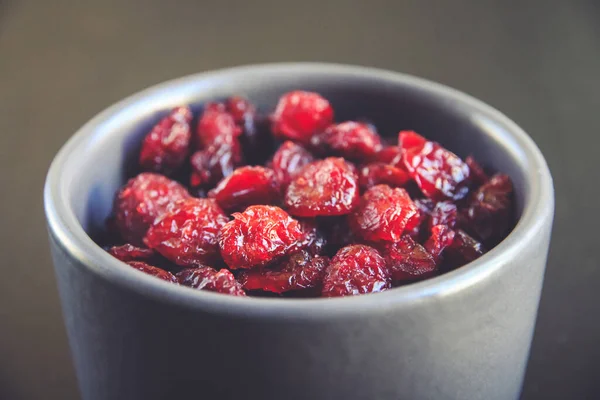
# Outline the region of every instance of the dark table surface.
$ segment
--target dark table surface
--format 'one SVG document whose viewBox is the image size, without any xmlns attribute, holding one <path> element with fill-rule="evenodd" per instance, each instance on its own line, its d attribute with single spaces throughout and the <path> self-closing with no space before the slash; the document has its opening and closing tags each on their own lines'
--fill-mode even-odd
<svg viewBox="0 0 600 400">
<path fill-rule="evenodd" d="M 524 399 L 574 399 L 597 398 L 600 386 L 596 367 L 600 359 L 600 295 L 598 191 L 598 119 L 600 109 L 600 3 L 596 1 L 449 1 L 427 2 L 381 1 L 286 1 L 220 2 L 179 1 L 176 6 L 160 1 L 0 1 L 0 192 L 1 204 L 0 245 L 2 264 L 0 279 L 0 399 L 76 399 L 76 385 L 70 360 L 47 246 L 42 205 L 42 187 L 46 170 L 55 152 L 80 125 L 109 104 L 148 85 L 185 74 L 240 64 L 279 61 L 326 61 L 374 66 L 415 74 L 459 88 L 502 110 L 530 133 L 547 158 L 555 180 L 557 208 L 549 262 L 534 342 L 523 394 Z"/>
</svg>

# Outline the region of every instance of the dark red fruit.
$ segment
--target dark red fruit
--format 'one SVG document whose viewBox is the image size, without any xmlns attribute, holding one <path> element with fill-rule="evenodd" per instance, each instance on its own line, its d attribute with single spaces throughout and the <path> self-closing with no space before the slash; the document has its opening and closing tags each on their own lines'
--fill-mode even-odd
<svg viewBox="0 0 600 400">
<path fill-rule="evenodd" d="M 161 175 L 150 173 L 143 173 L 131 179 L 120 189 L 115 198 L 113 212 L 115 219 L 115 225 L 124 240 L 134 245 L 139 246 L 143 245 L 143 238 L 153 221 L 165 212 L 169 204 L 190 197 L 188 191 L 180 184 Z"/>
<path fill-rule="evenodd" d="M 235 168 L 242 164 L 243 160 L 241 146 L 239 142 L 236 138 L 229 138 L 227 142 L 214 144 L 204 149 L 193 154 L 190 159 L 192 170 L 190 181 L 190 185 L 194 188 L 203 187 L 212 187 L 225 177 L 229 176 L 233 172 Z"/>
<path fill-rule="evenodd" d="M 510 179 L 507 175 L 501 174 L 496 174 L 487 182 L 474 192 L 473 192 L 465 209 L 461 210 L 460 219 L 460 227 L 483 242 L 488 245 L 497 243 L 506 235 L 509 228 L 512 224 L 513 211 L 512 208 L 512 201 L 513 187 Z"/>
<path fill-rule="evenodd" d="M 328 258 L 318 256 L 314 257 L 308 252 L 302 251 L 292 255 L 280 265 L 272 269 L 267 268 L 243 271 L 238 278 L 245 290 L 260 290 L 277 293 L 282 293 L 290 291 L 317 288 L 321 286 L 326 267 L 329 262 Z"/>
<path fill-rule="evenodd" d="M 290 217 L 284 210 L 273 206 L 250 206 L 243 213 L 233 213 L 234 220 L 224 225 L 219 234 L 219 243 L 223 259 L 230 268 L 235 269 L 261 267 L 280 257 L 284 256 L 297 246 L 297 242 L 303 238 L 303 233 L 298 222 Z"/>
<path fill-rule="evenodd" d="M 228 112 L 221 106 L 212 105 L 206 108 L 198 120 L 197 131 L 197 139 L 198 143 L 201 147 L 206 148 L 215 144 L 226 143 L 230 143 L 232 139 L 236 139 L 242 133 L 242 129 L 237 125 L 233 115 Z"/>
<path fill-rule="evenodd" d="M 465 162 L 469 168 L 470 172 L 469 178 L 472 183 L 477 187 L 481 186 L 483 184 L 489 180 L 488 176 L 481 165 L 471 156 L 468 156 L 465 160 Z"/>
<path fill-rule="evenodd" d="M 324 235 L 319 231 L 318 226 L 315 220 L 304 219 L 299 221 L 300 227 L 303 233 L 303 237 L 298 241 L 297 248 L 300 249 L 307 250 L 310 254 L 314 255 L 321 254 L 328 243 Z"/>
<path fill-rule="evenodd" d="M 439 264 L 442 254 L 447 247 L 451 245 L 453 241 L 456 233 L 445 225 L 436 225 L 431 228 L 431 236 L 427 241 L 424 246 L 425 248 L 431 255 L 436 262 L 436 264 Z"/>
<path fill-rule="evenodd" d="M 332 297 L 354 295 L 367 293 L 380 292 L 390 288 L 391 284 L 390 270 L 387 267 L 385 261 L 376 249 L 363 245 L 352 245 L 343 248 L 336 254 L 327 268 L 323 283 L 322 297 Z"/>
<path fill-rule="evenodd" d="M 405 190 L 401 188 L 395 188 L 393 189 L 386 185 L 378 185 L 367 190 L 361 199 L 360 204 L 349 217 L 349 222 L 350 226 L 356 235 L 368 241 L 374 242 L 385 241 L 397 242 L 405 231 L 410 231 L 420 223 L 419 213 L 416 207 Z"/>
<path fill-rule="evenodd" d="M 140 261 L 128 261 L 127 264 L 132 267 L 136 269 L 149 275 L 151 275 L 163 280 L 173 283 L 177 283 L 177 279 L 172 273 L 164 270 L 160 268 L 152 266 L 144 262 Z"/>
<path fill-rule="evenodd" d="M 212 268 L 207 266 L 201 266 L 197 268 L 184 269 L 175 275 L 181 285 L 187 286 L 199 290 L 206 290 L 226 294 L 237 296 L 247 296 L 241 285 L 235 278 L 231 272 L 226 269 L 222 269 L 218 272 Z"/>
<path fill-rule="evenodd" d="M 413 281 L 429 277 L 435 274 L 437 269 L 435 260 L 425 248 L 416 242 L 408 235 L 404 235 L 398 242 L 386 244 L 383 251 L 387 264 L 390 269 L 393 282 L 397 283 L 407 281 Z"/>
<path fill-rule="evenodd" d="M 457 267 L 471 262 L 483 255 L 486 251 L 483 245 L 470 236 L 462 230 L 456 230 L 453 242 L 446 250 L 444 254 L 444 261 L 451 265 L 453 267 Z"/>
<path fill-rule="evenodd" d="M 399 135 L 399 144 L 402 150 L 402 159 L 407 170 L 416 182 L 423 193 L 434 200 L 442 200 L 447 199 L 458 200 L 466 196 L 468 189 L 469 167 L 458 156 L 442 147 L 437 143 L 428 141 L 413 131 L 402 131 Z"/>
<path fill-rule="evenodd" d="M 272 130 L 274 134 L 280 137 L 306 143 L 310 142 L 312 136 L 325 130 L 333 121 L 334 112 L 331 106 L 327 100 L 316 93 L 303 91 L 293 91 L 282 95 L 272 116 Z"/>
<path fill-rule="evenodd" d="M 373 158 L 373 162 L 379 162 L 387 164 L 398 168 L 405 169 L 404 164 L 402 160 L 402 149 L 398 146 L 389 146 L 380 150 Z"/>
<path fill-rule="evenodd" d="M 359 184 L 362 190 L 365 190 L 380 184 L 384 184 L 393 187 L 402 187 L 411 179 L 409 174 L 405 170 L 386 164 L 377 162 L 379 163 L 373 163 L 365 166 L 360 170 L 359 179 Z"/>
<path fill-rule="evenodd" d="M 358 161 L 367 161 L 374 157 L 376 153 L 382 149 L 382 144 L 379 135 L 366 124 L 352 121 L 342 123 L 329 126 L 323 133 L 312 137 L 311 145 L 318 148 L 323 147 L 335 155 Z"/>
<path fill-rule="evenodd" d="M 247 206 L 258 204 L 277 204 L 281 202 L 282 198 L 281 187 L 274 171 L 268 168 L 247 166 L 236 169 L 231 175 L 221 181 L 216 188 L 209 192 L 209 197 L 215 198 L 218 204 L 226 211 L 243 211 Z"/>
<path fill-rule="evenodd" d="M 428 226 L 430 231 L 434 226 L 439 225 L 444 225 L 452 228 L 455 226 L 457 217 L 457 207 L 454 203 L 447 201 L 443 201 L 435 204 L 434 208 L 431 212 L 430 217 L 428 221 Z"/>
<path fill-rule="evenodd" d="M 301 146 L 291 141 L 286 141 L 281 145 L 273 156 L 271 165 L 283 187 L 287 187 L 291 181 L 304 166 L 312 162 L 314 158 L 311 153 Z"/>
<path fill-rule="evenodd" d="M 210 263 L 218 258 L 219 250 L 217 239 L 218 232 L 228 222 L 228 218 L 213 199 L 204 199 L 190 198 L 174 204 L 168 211 L 155 221 L 148 231 L 144 240 L 147 246 L 155 250 L 166 258 L 180 266 L 191 266 L 205 262 Z"/>
<path fill-rule="evenodd" d="M 226 103 L 226 107 L 227 111 L 231 114 L 234 120 L 238 125 L 243 126 L 248 118 L 253 118 L 256 113 L 256 109 L 254 105 L 247 99 L 243 97 L 239 96 L 232 96 L 227 99 Z"/>
<path fill-rule="evenodd" d="M 151 249 L 139 247 L 129 244 L 123 244 L 125 245 L 111 247 L 108 251 L 112 256 L 120 260 L 125 262 L 130 261 L 149 261 L 157 254 Z"/>
<path fill-rule="evenodd" d="M 359 198 L 358 180 L 354 167 L 346 162 L 341 158 L 329 158 L 317 161 L 305 166 L 287 188 L 285 199 L 285 204 L 291 215 L 302 217 L 347 215 L 357 205 Z"/>
<path fill-rule="evenodd" d="M 139 160 L 141 168 L 145 170 L 169 174 L 173 172 L 183 165 L 189 153 L 191 137 L 191 133 L 190 122 L 192 118 L 191 110 L 187 107 L 178 107 L 165 117 L 147 134 L 142 143 Z"/>
</svg>

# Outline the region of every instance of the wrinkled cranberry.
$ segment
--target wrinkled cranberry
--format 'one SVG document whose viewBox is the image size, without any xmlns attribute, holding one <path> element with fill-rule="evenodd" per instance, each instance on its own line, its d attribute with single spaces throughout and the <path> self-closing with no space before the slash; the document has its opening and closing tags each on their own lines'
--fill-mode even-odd
<svg viewBox="0 0 600 400">
<path fill-rule="evenodd" d="M 462 230 L 457 230 L 452 244 L 445 250 L 444 257 L 444 261 L 453 267 L 457 267 L 471 262 L 483 255 L 486 251 L 483 245 L 470 236 Z"/>
<path fill-rule="evenodd" d="M 273 156 L 271 165 L 283 187 L 287 187 L 291 181 L 304 166 L 312 162 L 314 158 L 310 152 L 300 145 L 290 141 L 285 141 L 278 149 Z"/>
<path fill-rule="evenodd" d="M 434 258 L 427 252 L 425 248 L 415 241 L 408 235 L 404 235 L 398 242 L 385 244 L 383 254 L 390 269 L 392 280 L 396 283 L 417 280 L 429 277 L 435 274 L 437 268 Z"/>
<path fill-rule="evenodd" d="M 243 211 L 248 205 L 263 204 L 276 204 L 282 201 L 281 187 L 274 171 L 268 168 L 247 166 L 236 169 L 231 175 L 221 181 L 216 188 L 209 192 L 209 197 L 215 198 L 218 204 L 226 211 Z"/>
<path fill-rule="evenodd" d="M 420 223 L 419 213 L 416 207 L 405 190 L 401 188 L 395 188 L 393 189 L 386 185 L 378 185 L 367 190 L 361 199 L 360 204 L 349 217 L 349 224 L 355 234 L 368 241 L 376 242 L 381 241 L 389 241 L 394 242 L 400 239 L 405 230 L 410 231 Z"/>
<path fill-rule="evenodd" d="M 256 109 L 254 105 L 247 99 L 241 96 L 232 96 L 227 99 L 226 103 L 226 107 L 227 111 L 231 114 L 235 122 L 239 125 L 243 125 L 248 118 L 253 118 L 256 113 Z"/>
<path fill-rule="evenodd" d="M 430 232 L 432 228 L 437 225 L 445 225 L 452 229 L 455 226 L 457 217 L 457 207 L 454 203 L 447 201 L 443 201 L 435 204 L 435 208 L 431 211 L 428 223 Z"/>
<path fill-rule="evenodd" d="M 310 254 L 314 255 L 321 254 L 328 243 L 325 237 L 319 229 L 317 224 L 315 220 L 303 219 L 299 220 L 300 228 L 303 233 L 303 237 L 299 240 L 297 244 L 297 248 L 307 250 Z"/>
<path fill-rule="evenodd" d="M 488 245 L 497 243 L 506 235 L 509 228 L 512 224 L 513 213 L 512 206 L 513 206 L 512 199 L 513 189 L 511 181 L 507 175 L 501 174 L 496 174 L 487 182 L 474 192 L 473 192 L 465 209 L 461 210 L 460 217 L 460 227 L 483 242 Z"/>
<path fill-rule="evenodd" d="M 404 164 L 402 160 L 402 149 L 398 146 L 389 146 L 380 150 L 373 158 L 373 162 L 379 162 L 387 164 L 405 170 Z"/>
<path fill-rule="evenodd" d="M 247 296 L 241 285 L 235 278 L 231 272 L 226 269 L 222 269 L 218 272 L 212 268 L 207 266 L 200 266 L 196 268 L 185 269 L 176 274 L 179 284 L 200 290 L 206 290 L 226 294 L 237 296 Z"/>
<path fill-rule="evenodd" d="M 431 236 L 427 241 L 424 246 L 429 253 L 430 253 L 437 264 L 439 264 L 442 254 L 447 247 L 451 245 L 453 241 L 456 233 L 445 225 L 436 225 L 431 228 Z"/>
<path fill-rule="evenodd" d="M 191 156 L 190 161 L 192 167 L 192 171 L 190 179 L 190 184 L 193 188 L 204 187 L 212 187 L 223 178 L 229 176 L 234 170 L 238 166 L 242 164 L 242 153 L 240 144 L 234 137 L 227 143 L 220 143 L 211 145 L 205 149 L 197 152 Z"/>
<path fill-rule="evenodd" d="M 322 296 L 327 297 L 333 297 L 362 294 L 367 293 L 380 292 L 390 288 L 391 284 L 390 272 L 386 265 L 385 261 L 376 249 L 363 245 L 352 245 L 340 249 L 327 268 L 323 282 Z"/>
<path fill-rule="evenodd" d="M 147 274 L 172 283 L 177 283 L 176 277 L 170 272 L 164 270 L 160 268 L 152 266 L 144 262 L 140 261 L 128 261 L 127 264 L 132 267 L 138 270 Z"/>
<path fill-rule="evenodd" d="M 161 175 L 150 173 L 143 173 L 131 179 L 120 189 L 115 198 L 113 212 L 115 219 L 115 225 L 124 240 L 134 245 L 139 246 L 143 245 L 143 238 L 152 222 L 166 211 L 168 205 L 179 200 L 190 197 L 188 191 L 180 184 Z"/>
<path fill-rule="evenodd" d="M 483 184 L 489 180 L 488 176 L 481 165 L 471 156 L 468 156 L 465 160 L 465 162 L 469 168 L 470 172 L 469 178 L 472 183 L 477 187 L 481 186 Z"/>
<path fill-rule="evenodd" d="M 239 279 L 245 290 L 262 290 L 277 293 L 321 287 L 326 266 L 330 263 L 328 258 L 319 256 L 314 257 L 308 252 L 302 251 L 292 255 L 280 265 L 272 269 L 267 268 L 244 271 L 240 274 Z"/>
<path fill-rule="evenodd" d="M 304 91 L 293 91 L 285 94 L 281 97 L 272 116 L 271 115 L 273 133 L 277 136 L 305 143 L 309 142 L 312 136 L 321 132 L 333 122 L 334 111 L 328 101 L 316 93 Z"/>
<path fill-rule="evenodd" d="M 215 144 L 224 143 L 229 143 L 236 138 L 242 133 L 242 129 L 236 124 L 234 117 L 221 106 L 214 105 L 205 109 L 198 121 L 197 128 L 197 136 L 198 144 L 205 148 Z"/>
<path fill-rule="evenodd" d="M 115 246 L 111 247 L 108 251 L 112 256 L 120 260 L 125 262 L 130 261 L 148 261 L 152 259 L 157 254 L 151 249 L 139 247 L 129 244 L 123 244 L 125 245 Z"/>
<path fill-rule="evenodd" d="M 270 206 L 250 206 L 243 213 L 233 213 L 234 220 L 223 226 L 219 234 L 219 242 L 222 256 L 227 265 L 232 269 L 253 268 L 264 266 L 279 257 L 285 256 L 297 246 L 297 242 L 303 238 L 303 233 L 298 222 L 290 217 L 286 212 L 278 207 Z"/>
<path fill-rule="evenodd" d="M 191 110 L 187 107 L 178 107 L 156 124 L 143 140 L 139 158 L 140 167 L 145 170 L 169 174 L 173 172 L 183 165 L 189 153 L 191 136 L 190 122 L 192 118 Z"/>
<path fill-rule="evenodd" d="M 466 196 L 468 189 L 469 168 L 458 156 L 442 147 L 437 143 L 428 141 L 417 133 L 410 131 L 402 131 L 399 135 L 399 144 L 402 150 L 402 157 L 405 167 L 425 195 L 435 200 L 442 200 L 447 199 L 458 200 Z"/>
<path fill-rule="evenodd" d="M 311 145 L 317 147 L 323 147 L 335 155 L 344 157 L 350 160 L 361 161 L 365 161 L 374 157 L 376 153 L 382 149 L 382 145 L 380 137 L 375 131 L 371 130 L 367 124 L 351 121 L 329 126 L 322 134 L 312 136 Z"/>
<path fill-rule="evenodd" d="M 290 214 L 301 217 L 332 216 L 348 214 L 355 207 L 359 200 L 358 180 L 354 167 L 346 162 L 341 158 L 329 158 L 317 161 L 305 166 L 287 188 L 285 199 L 285 204 Z"/>
<path fill-rule="evenodd" d="M 365 166 L 360 170 L 359 179 L 359 184 L 361 189 L 365 190 L 380 184 L 384 184 L 393 187 L 400 187 L 405 185 L 410 179 L 410 177 L 406 171 L 396 167 L 382 163 L 372 163 Z"/>
<path fill-rule="evenodd" d="M 147 246 L 155 250 L 163 256 L 180 266 L 190 266 L 206 262 L 210 263 L 218 258 L 219 252 L 217 240 L 217 235 L 220 230 L 228 221 L 227 217 L 213 199 L 204 199 L 190 198 L 176 203 L 164 214 L 155 221 L 148 231 L 144 241 Z"/>
</svg>

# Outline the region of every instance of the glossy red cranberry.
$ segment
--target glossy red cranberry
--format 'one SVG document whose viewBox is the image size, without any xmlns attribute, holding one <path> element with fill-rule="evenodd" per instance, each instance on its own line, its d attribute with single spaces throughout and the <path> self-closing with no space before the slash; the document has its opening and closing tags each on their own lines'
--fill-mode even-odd
<svg viewBox="0 0 600 400">
<path fill-rule="evenodd" d="M 301 217 L 332 216 L 348 214 L 358 204 L 359 198 L 358 180 L 354 167 L 346 162 L 341 158 L 329 158 L 317 161 L 305 166 L 287 188 L 285 199 L 285 205 L 290 214 Z"/>
<path fill-rule="evenodd" d="M 437 143 L 428 141 L 417 133 L 410 131 L 402 131 L 399 135 L 399 144 L 402 150 L 402 157 L 405 167 L 425 195 L 435 200 L 458 200 L 466 196 L 468 189 L 469 168 L 460 158 Z"/>
<path fill-rule="evenodd" d="M 513 187 L 510 179 L 507 175 L 501 174 L 496 174 L 487 182 L 474 192 L 472 194 L 465 209 L 461 210 L 460 217 L 460 227 L 487 245 L 494 245 L 507 235 L 509 227 L 513 225 Z"/>
<path fill-rule="evenodd" d="M 453 242 L 446 250 L 444 254 L 444 261 L 448 263 L 452 267 L 462 266 L 475 260 L 484 254 L 486 250 L 482 244 L 470 236 L 465 232 L 461 230 L 456 230 Z"/>
<path fill-rule="evenodd" d="M 304 166 L 314 161 L 314 158 L 310 152 L 300 145 L 290 141 L 285 141 L 278 149 L 273 156 L 271 165 L 283 187 L 286 188 L 292 180 Z"/>
<path fill-rule="evenodd" d="M 210 188 L 217 184 L 223 178 L 231 175 L 236 167 L 240 166 L 243 161 L 241 147 L 236 138 L 230 138 L 231 140 L 226 143 L 220 143 L 211 145 L 205 149 L 197 152 L 192 155 L 190 159 L 192 170 L 190 181 L 190 186 L 194 188 L 205 187 Z"/>
<path fill-rule="evenodd" d="M 432 228 L 437 225 L 444 225 L 450 228 L 454 228 L 457 218 L 457 207 L 454 203 L 447 201 L 443 201 L 435 204 L 435 206 L 431 212 L 428 222 L 430 232 Z"/>
<path fill-rule="evenodd" d="M 130 261 L 147 261 L 151 260 L 155 257 L 156 253 L 151 249 L 139 247 L 129 244 L 123 244 L 125 245 L 115 246 L 111 247 L 108 251 L 112 256 L 120 260 L 125 262 Z"/>
<path fill-rule="evenodd" d="M 302 290 L 321 287 L 325 269 L 329 262 L 329 258 L 318 256 L 314 257 L 309 252 L 301 251 L 290 256 L 279 265 L 271 268 L 256 269 L 241 272 L 239 279 L 245 290 L 259 290 L 277 293 L 281 293 L 298 290 Z"/>
<path fill-rule="evenodd" d="M 303 237 L 297 242 L 297 248 L 304 250 L 313 255 L 322 254 L 324 251 L 327 244 L 327 240 L 323 233 L 319 230 L 317 222 L 312 219 L 299 219 L 300 228 L 303 233 Z"/>
<path fill-rule="evenodd" d="M 339 156 L 356 161 L 367 161 L 373 158 L 383 147 L 379 135 L 366 124 L 352 121 L 331 125 L 321 134 L 312 137 L 311 144 L 317 147 L 323 147 L 333 154 Z"/>
<path fill-rule="evenodd" d="M 372 163 L 361 168 L 359 176 L 359 184 L 362 190 L 365 190 L 380 184 L 384 184 L 393 187 L 402 187 L 411 179 L 409 174 L 403 169 L 382 163 Z"/>
<path fill-rule="evenodd" d="M 387 146 L 374 155 L 373 162 L 379 162 L 393 166 L 398 168 L 405 169 L 404 164 L 402 160 L 402 149 L 398 146 Z"/>
<path fill-rule="evenodd" d="M 226 107 L 227 111 L 231 114 L 235 122 L 239 125 L 243 126 L 245 122 L 248 118 L 254 118 L 256 112 L 256 108 L 247 98 L 240 96 L 231 96 L 226 101 Z"/>
<path fill-rule="evenodd" d="M 340 249 L 327 268 L 323 282 L 322 297 L 333 297 L 353 295 L 385 291 L 391 287 L 391 280 L 390 271 L 386 265 L 386 262 L 376 249 L 363 245 L 352 245 Z"/>
<path fill-rule="evenodd" d="M 148 231 L 144 241 L 148 247 L 152 248 L 166 258 L 180 266 L 190 266 L 203 263 L 210 263 L 218 259 L 219 251 L 217 236 L 222 227 L 228 222 L 228 218 L 213 199 L 204 199 L 190 198 L 174 204 L 168 211 L 155 221 Z"/>
<path fill-rule="evenodd" d="M 241 285 L 235 278 L 231 272 L 226 269 L 222 269 L 218 272 L 210 267 L 204 266 L 200 266 L 196 268 L 184 269 L 175 275 L 181 285 L 200 290 L 204 290 L 237 296 L 247 296 Z"/>
<path fill-rule="evenodd" d="M 247 166 L 236 169 L 231 175 L 222 180 L 215 189 L 209 192 L 209 197 L 215 198 L 218 204 L 226 211 L 242 211 L 247 207 L 251 205 L 262 204 L 279 204 L 282 199 L 281 187 L 274 171 L 268 168 Z"/>
<path fill-rule="evenodd" d="M 378 185 L 367 190 L 361 199 L 360 204 L 349 217 L 349 222 L 350 226 L 356 235 L 368 241 L 374 242 L 385 241 L 396 242 L 400 239 L 405 230 L 409 231 L 419 224 L 420 220 L 418 211 L 416 207 L 405 190 L 401 188 L 397 188 L 393 189 L 386 185 Z"/>
<path fill-rule="evenodd" d="M 284 138 L 305 143 L 310 142 L 312 136 L 325 130 L 333 121 L 334 113 L 332 108 L 328 101 L 317 93 L 304 91 L 293 91 L 282 95 L 272 116 L 272 130 L 275 135 Z"/>
<path fill-rule="evenodd" d="M 288 254 L 297 247 L 297 242 L 303 239 L 303 233 L 298 222 L 292 218 L 282 209 L 272 206 L 250 206 L 244 212 L 232 214 L 234 220 L 223 226 L 219 234 L 219 243 L 223 259 L 231 269 L 258 268 L 266 265 L 278 258 Z"/>
<path fill-rule="evenodd" d="M 408 235 L 404 235 L 398 242 L 386 244 L 383 250 L 383 254 L 390 269 L 392 279 L 394 283 L 398 283 L 423 279 L 431 276 L 435 274 L 437 270 L 436 262 L 429 252 L 422 246 L 416 242 Z"/>
<path fill-rule="evenodd" d="M 143 173 L 131 179 L 120 189 L 115 198 L 113 210 L 115 225 L 124 240 L 134 245 L 139 246 L 143 245 L 143 238 L 152 222 L 166 211 L 168 205 L 177 201 L 190 197 L 188 191 L 180 184 L 161 175 L 150 173 Z"/>
<path fill-rule="evenodd" d="M 190 122 L 192 118 L 191 110 L 187 107 L 178 107 L 156 124 L 143 140 L 139 158 L 140 166 L 145 170 L 170 174 L 175 171 L 183 165 L 189 153 L 190 148 L 191 134 Z"/>
<path fill-rule="evenodd" d="M 168 282 L 177 283 L 177 279 L 172 273 L 157 267 L 152 266 L 144 262 L 140 261 L 128 261 L 127 264 L 132 267 L 140 271 Z"/>
<path fill-rule="evenodd" d="M 438 265 L 440 261 L 442 254 L 447 247 L 451 246 L 455 236 L 455 232 L 449 228 L 445 225 L 436 225 L 431 228 L 431 236 L 426 242 L 424 246 L 426 250 L 430 253 Z"/>
<path fill-rule="evenodd" d="M 233 115 L 226 111 L 224 107 L 220 106 L 208 106 L 204 111 L 198 120 L 197 129 L 197 142 L 202 148 L 206 148 L 212 145 L 222 143 L 229 143 L 232 139 L 236 139 L 242 133 L 242 129 L 237 125 Z"/>
<path fill-rule="evenodd" d="M 488 176 L 481 165 L 471 156 L 468 156 L 465 160 L 465 162 L 469 168 L 470 172 L 469 180 L 473 183 L 476 188 L 480 186 L 489 180 Z"/>
</svg>

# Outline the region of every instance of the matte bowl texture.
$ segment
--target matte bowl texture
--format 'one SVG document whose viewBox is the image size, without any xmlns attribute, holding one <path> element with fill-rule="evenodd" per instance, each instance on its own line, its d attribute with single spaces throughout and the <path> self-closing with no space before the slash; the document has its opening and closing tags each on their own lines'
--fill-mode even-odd
<svg viewBox="0 0 600 400">
<path fill-rule="evenodd" d="M 82 127 L 58 153 L 49 171 L 44 196 L 50 241 L 66 327 L 83 399 L 180 399 L 195 398 L 319 399 L 518 399 L 528 356 L 542 286 L 554 209 L 552 178 L 542 154 L 525 132 L 501 113 L 471 97 L 442 85 L 394 72 L 361 67 L 312 63 L 290 63 L 239 67 L 189 76 L 151 87 L 108 108 Z M 377 294 L 329 299 L 240 298 L 173 285 L 131 269 L 104 251 L 90 237 L 102 229 L 111 210 L 114 194 L 127 178 L 145 132 L 174 106 L 190 103 L 196 112 L 204 102 L 236 94 L 246 95 L 264 111 L 272 111 L 280 95 L 295 88 L 319 92 L 333 104 L 338 122 L 363 116 L 374 122 L 381 133 L 396 137 L 398 130 L 411 129 L 439 142 L 462 157 L 472 154 L 485 165 L 510 175 L 515 186 L 518 223 L 508 237 L 480 259 L 444 275 Z"/>
</svg>

